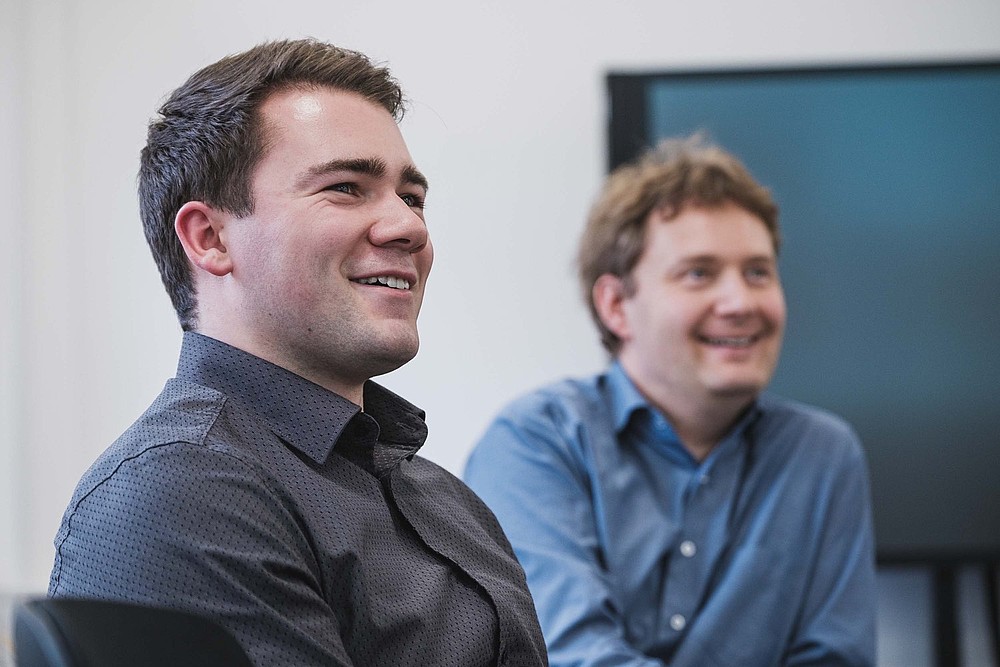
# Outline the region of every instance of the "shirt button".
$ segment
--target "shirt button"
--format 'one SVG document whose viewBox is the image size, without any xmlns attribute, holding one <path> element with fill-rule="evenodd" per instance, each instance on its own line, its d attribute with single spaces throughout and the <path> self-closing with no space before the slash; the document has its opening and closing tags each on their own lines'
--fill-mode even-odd
<svg viewBox="0 0 1000 667">
<path fill-rule="evenodd" d="M 710 478 L 707 474 L 700 477 L 699 481 L 701 485 L 706 485 L 710 482 Z"/>
<path fill-rule="evenodd" d="M 692 557 L 696 554 L 697 550 L 695 543 L 689 540 L 684 540 L 680 545 L 680 551 L 682 555 L 688 558 Z"/>
<path fill-rule="evenodd" d="M 676 631 L 682 631 L 686 625 L 686 620 L 684 616 L 680 614 L 674 614 L 670 619 L 670 627 Z"/>
</svg>

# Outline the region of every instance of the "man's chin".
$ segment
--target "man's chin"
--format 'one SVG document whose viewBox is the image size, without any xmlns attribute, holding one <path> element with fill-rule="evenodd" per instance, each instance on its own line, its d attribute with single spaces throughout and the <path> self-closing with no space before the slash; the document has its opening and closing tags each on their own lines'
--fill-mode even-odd
<svg viewBox="0 0 1000 667">
<path fill-rule="evenodd" d="M 767 380 L 744 378 L 729 378 L 725 379 L 719 379 L 714 382 L 708 384 L 712 394 L 720 398 L 753 400 L 763 391 L 767 384 Z"/>
<path fill-rule="evenodd" d="M 386 374 L 398 369 L 413 359 L 417 354 L 419 347 L 419 340 L 414 336 L 412 340 L 396 341 L 372 348 L 368 353 L 366 362 L 369 367 L 370 378 Z"/>
</svg>

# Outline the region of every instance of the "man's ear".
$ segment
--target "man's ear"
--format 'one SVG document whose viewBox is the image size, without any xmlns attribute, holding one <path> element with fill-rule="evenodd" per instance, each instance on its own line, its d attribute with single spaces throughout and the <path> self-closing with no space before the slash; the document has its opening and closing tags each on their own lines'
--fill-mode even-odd
<svg viewBox="0 0 1000 667">
<path fill-rule="evenodd" d="M 598 277 L 594 284 L 591 297 L 596 311 L 605 327 L 622 340 L 626 340 L 631 337 L 628 319 L 624 309 L 624 303 L 628 297 L 624 278 L 606 273 Z"/>
<path fill-rule="evenodd" d="M 189 201 L 181 207 L 175 218 L 175 231 L 190 261 L 199 268 L 215 276 L 222 276 L 232 272 L 232 261 L 224 242 L 224 225 L 229 216 L 221 213 L 216 209 L 201 201 Z"/>
</svg>

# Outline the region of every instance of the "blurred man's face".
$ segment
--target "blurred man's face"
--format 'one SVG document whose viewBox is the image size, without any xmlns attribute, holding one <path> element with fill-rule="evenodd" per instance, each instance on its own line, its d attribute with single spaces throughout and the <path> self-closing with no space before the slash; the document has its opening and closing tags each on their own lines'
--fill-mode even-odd
<svg viewBox="0 0 1000 667">
<path fill-rule="evenodd" d="M 632 274 L 635 292 L 621 301 L 619 335 L 623 343 L 618 357 L 638 385 L 668 405 L 673 401 L 711 401 L 718 398 L 752 400 L 770 381 L 779 357 L 786 316 L 785 303 L 777 269 L 777 261 L 771 236 L 760 218 L 732 204 L 712 208 L 688 207 L 670 221 L 654 211 L 647 223 L 644 251 Z"/>
</svg>

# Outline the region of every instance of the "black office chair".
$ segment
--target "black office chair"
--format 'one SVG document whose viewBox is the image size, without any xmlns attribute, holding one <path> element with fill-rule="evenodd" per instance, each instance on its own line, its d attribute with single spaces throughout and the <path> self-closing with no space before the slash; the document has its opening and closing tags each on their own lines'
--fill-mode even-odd
<svg viewBox="0 0 1000 667">
<path fill-rule="evenodd" d="M 23 667 L 252 667 L 252 663 L 235 639 L 221 626 L 209 619 L 186 612 L 111 601 L 76 599 L 34 599 L 19 604 L 14 611 L 14 638 L 15 666 Z"/>
</svg>

